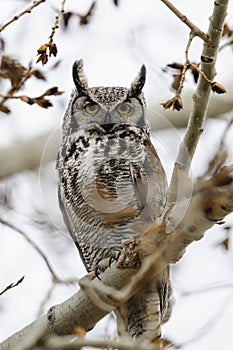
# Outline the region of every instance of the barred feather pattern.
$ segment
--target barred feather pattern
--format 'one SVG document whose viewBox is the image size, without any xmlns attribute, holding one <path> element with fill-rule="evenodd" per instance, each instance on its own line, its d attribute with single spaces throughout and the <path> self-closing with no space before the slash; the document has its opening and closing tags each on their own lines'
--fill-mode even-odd
<svg viewBox="0 0 233 350">
<path fill-rule="evenodd" d="M 86 83 L 73 92 L 63 123 L 63 140 L 57 159 L 59 190 L 59 201 L 64 220 L 75 243 L 78 248 L 83 261 L 88 271 L 93 271 L 100 260 L 107 258 L 114 252 L 122 249 L 122 240 L 139 237 L 153 223 L 157 220 L 161 213 L 165 204 L 167 187 L 166 178 L 161 162 L 150 140 L 150 133 L 146 117 L 144 96 L 134 85 L 140 83 L 140 90 L 143 86 L 140 75 L 130 89 L 130 98 L 126 88 L 87 88 Z M 160 336 L 160 325 L 170 317 L 170 298 L 171 294 L 168 269 L 144 287 L 126 303 L 121 306 L 116 310 L 118 329 L 119 334 L 125 334 L 136 337 L 148 338 L 152 341 Z M 133 106 L 134 114 L 122 120 L 118 118 L 116 107 L 124 101 Z M 86 100 L 99 105 L 98 112 L 91 120 L 85 113 Z M 113 121 L 105 127 L 104 120 L 111 117 Z M 79 84 L 79 77 L 75 75 L 75 84 Z M 139 94 L 133 97 L 135 91 Z"/>
</svg>

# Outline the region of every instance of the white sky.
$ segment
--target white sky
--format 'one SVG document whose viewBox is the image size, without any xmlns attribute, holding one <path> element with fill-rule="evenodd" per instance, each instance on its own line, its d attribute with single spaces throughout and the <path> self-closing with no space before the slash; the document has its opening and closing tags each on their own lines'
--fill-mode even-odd
<svg viewBox="0 0 233 350">
<path fill-rule="evenodd" d="M 11 102 L 12 114 L 8 117 L 0 116 L 0 145 L 4 146 L 25 137 L 30 137 L 48 128 L 56 128 L 61 124 L 63 113 L 72 88 L 71 67 L 74 60 L 83 57 L 90 86 L 99 85 L 119 85 L 128 86 L 136 75 L 142 63 L 147 64 L 148 76 L 145 91 L 152 105 L 159 109 L 160 103 L 173 94 L 169 89 L 171 80 L 167 74 L 162 73 L 161 68 L 174 61 L 183 62 L 186 43 L 189 31 L 159 0 L 120 0 L 120 8 L 115 8 L 111 0 L 99 0 L 96 12 L 89 26 L 80 28 L 73 18 L 67 31 L 59 31 L 54 35 L 58 50 L 58 59 L 62 60 L 60 67 L 48 74 L 49 79 L 47 83 L 31 80 L 27 85 L 24 92 L 30 96 L 38 95 L 49 87 L 57 86 L 66 92 L 63 96 L 51 98 L 55 108 L 44 110 L 36 106 L 29 106 L 18 101 Z M 232 339 L 233 287 L 212 290 L 181 298 L 180 291 L 198 290 L 208 286 L 233 283 L 233 272 L 232 246 L 227 253 L 215 245 L 224 238 L 222 229 L 216 226 L 199 242 L 192 245 L 182 260 L 173 267 L 174 288 L 177 301 L 171 320 L 164 328 L 165 334 L 178 343 L 200 336 L 200 340 L 186 344 L 182 350 L 229 349 Z M 25 282 L 0 298 L 0 340 L 4 338 L 34 319 L 40 303 L 49 287 L 50 277 L 41 259 L 19 235 L 1 226 L 0 265 L 0 290 L 23 275 L 26 275 Z M 5 212 L 0 214 L 19 224 L 42 247 L 60 275 L 67 278 L 76 275 L 78 266 L 78 277 L 82 276 L 85 271 L 70 240 L 63 236 L 53 244 L 45 232 L 32 228 L 29 217 L 35 208 L 47 210 L 53 222 L 61 224 L 56 204 L 51 205 L 56 199 L 56 175 L 52 164 L 46 171 L 42 170 L 39 180 L 37 175 L 21 174 L 8 182 L 12 186 L 18 213 Z M 60 7 L 60 1 L 48 0 L 33 11 L 31 15 L 26 15 L 10 26 L 3 32 L 2 36 L 6 43 L 6 54 L 12 55 L 26 65 L 32 60 L 35 64 L 36 52 L 39 46 L 47 41 L 55 15 L 54 8 Z M 221 121 L 208 121 L 195 158 L 193 171 L 194 175 L 200 175 L 217 146 L 225 123 Z M 208 19 L 212 11 L 213 0 L 193 1 L 176 0 L 172 2 L 197 25 L 205 31 L 208 26 Z M 180 139 L 179 132 L 171 129 L 155 133 L 155 142 L 164 165 L 169 175 Z M 226 101 L 232 100 L 233 87 L 232 50 L 228 48 L 219 55 L 216 79 L 229 89 Z M 29 5 L 29 1 L 0 0 L 0 24 L 4 23 L 23 8 Z M 64 300 L 75 291 L 74 287 L 58 287 L 44 308 Z M 66 9 L 79 12 L 86 11 L 92 1 L 75 1 L 67 0 Z M 195 39 L 189 57 L 197 62 L 200 56 L 201 44 L 200 39 Z M 105 329 L 102 323 L 92 331 L 92 338 L 104 334 Z M 233 28 L 233 2 L 230 1 L 228 23 Z M 38 68 L 47 72 L 49 66 L 57 60 L 53 59 L 43 69 L 39 63 Z M 192 81 L 188 79 L 187 86 L 188 92 L 193 90 Z M 4 81 L 0 86 L 1 93 L 7 87 Z M 228 142 L 232 150 L 232 130 Z"/>
</svg>

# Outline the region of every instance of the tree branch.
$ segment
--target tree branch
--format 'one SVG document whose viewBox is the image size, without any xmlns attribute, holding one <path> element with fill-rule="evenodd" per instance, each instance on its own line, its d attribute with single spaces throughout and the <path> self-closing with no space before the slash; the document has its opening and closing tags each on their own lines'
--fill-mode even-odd
<svg viewBox="0 0 233 350">
<path fill-rule="evenodd" d="M 0 162 L 5 165 L 0 168 L 0 179 L 14 174 L 18 172 L 30 169 L 31 170 L 37 168 L 41 165 L 43 165 L 47 162 L 55 160 L 60 145 L 61 139 L 61 134 L 60 130 L 56 129 L 56 133 L 54 133 L 54 127 L 53 130 L 49 130 L 49 131 L 37 136 L 27 140 L 18 140 L 12 145 L 6 148 L 0 149 Z M 53 142 L 49 142 L 52 134 Z M 46 154 L 44 151 L 46 147 Z"/>
<path fill-rule="evenodd" d="M 33 1 L 33 4 L 27 8 L 17 15 L 16 15 L 10 20 L 0 27 L 0 33 L 8 26 L 12 23 L 17 20 L 25 14 L 27 13 L 31 13 L 32 10 L 36 7 L 42 3 L 46 1 L 47 0 L 39 0 L 37 1 Z"/>
<path fill-rule="evenodd" d="M 189 27 L 194 35 L 199 37 L 205 41 L 207 42 L 209 37 L 208 38 L 208 34 L 207 34 L 202 31 L 193 23 L 184 15 L 169 1 L 167 0 L 161 0 L 179 19 Z"/>
<path fill-rule="evenodd" d="M 52 276 L 55 281 L 59 280 L 56 274 L 48 260 L 48 259 L 41 249 L 40 248 L 25 232 L 14 225 L 8 221 L 0 217 L 0 223 L 19 233 L 20 235 L 24 237 L 24 238 L 36 251 L 42 258 L 44 261 L 48 269 Z"/>
<path fill-rule="evenodd" d="M 130 338 L 130 339 L 121 338 L 117 341 L 108 339 L 100 340 L 93 340 L 82 338 L 84 337 L 77 338 L 77 334 L 72 336 L 67 336 L 59 337 L 51 336 L 43 345 L 45 350 L 58 350 L 66 347 L 70 350 L 76 350 L 84 346 L 87 346 L 96 348 L 107 349 L 112 348 L 110 349 L 127 350 L 158 350 L 160 349 L 159 345 L 157 348 L 155 344 L 150 344 L 146 343 L 140 344 Z"/>
<path fill-rule="evenodd" d="M 178 175 L 180 171 L 188 173 L 195 150 L 201 134 L 202 133 L 211 90 L 210 86 L 201 75 L 198 80 L 198 83 L 196 91 L 193 96 L 193 108 L 189 118 L 187 129 L 183 140 L 180 146 L 178 155 L 174 165 L 172 177 L 168 194 L 167 206 L 169 206 L 176 201 L 178 185 Z M 209 39 L 207 42 L 204 42 L 201 58 L 201 70 L 208 79 L 212 81 L 216 73 L 215 68 L 216 61 L 222 29 L 227 11 L 228 0 L 216 0 L 214 3 L 214 8 L 213 13 L 210 19 L 209 29 L 207 34 Z"/>
</svg>

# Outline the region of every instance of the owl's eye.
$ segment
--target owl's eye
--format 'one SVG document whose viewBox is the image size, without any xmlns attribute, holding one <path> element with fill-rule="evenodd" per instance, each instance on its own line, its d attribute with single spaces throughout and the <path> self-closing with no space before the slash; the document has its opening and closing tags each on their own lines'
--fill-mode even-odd
<svg viewBox="0 0 233 350">
<path fill-rule="evenodd" d="M 129 114 L 132 110 L 132 109 L 131 105 L 125 102 L 121 103 L 117 106 L 117 108 L 118 113 L 122 114 L 120 115 L 125 115 Z"/>
<path fill-rule="evenodd" d="M 85 106 L 85 110 L 88 114 L 93 115 L 94 115 L 99 111 L 99 107 L 98 105 L 93 103 L 90 103 Z"/>
</svg>

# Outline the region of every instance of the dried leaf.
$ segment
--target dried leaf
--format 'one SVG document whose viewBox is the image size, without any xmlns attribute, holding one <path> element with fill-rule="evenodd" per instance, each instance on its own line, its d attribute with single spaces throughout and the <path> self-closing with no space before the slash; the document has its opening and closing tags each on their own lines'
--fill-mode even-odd
<svg viewBox="0 0 233 350">
<path fill-rule="evenodd" d="M 40 47 L 37 51 L 38 56 L 39 56 L 36 62 L 37 63 L 41 61 L 43 66 L 45 64 L 48 62 L 48 57 L 52 56 L 50 55 L 56 56 L 57 54 L 57 47 L 55 43 L 51 42 L 44 44 L 40 46 Z M 48 54 L 47 52 L 48 49 Z"/>
<path fill-rule="evenodd" d="M 198 82 L 199 74 L 197 70 L 191 70 L 191 74 L 193 75 L 194 82 L 197 83 Z"/>
<path fill-rule="evenodd" d="M 43 96 L 54 95 L 58 92 L 58 87 L 53 87 L 45 91 L 45 94 L 44 92 Z"/>
<path fill-rule="evenodd" d="M 21 82 L 23 79 L 27 70 L 27 69 L 16 60 L 11 58 L 11 57 L 4 55 L 2 57 L 1 64 L 0 77 L 10 80 L 12 88 L 16 91 L 18 87 L 20 87 Z"/>
<path fill-rule="evenodd" d="M 53 106 L 51 102 L 43 97 L 44 96 L 41 96 L 39 97 L 31 99 L 33 100 L 33 103 L 35 103 L 41 107 L 43 108 L 47 108 Z"/>
<path fill-rule="evenodd" d="M 34 103 L 33 99 L 27 96 L 23 95 L 24 96 L 18 96 L 20 97 L 18 98 L 24 102 L 28 103 L 30 105 L 34 104 Z"/>
<path fill-rule="evenodd" d="M 55 43 L 51 43 L 53 44 L 49 45 L 49 56 L 51 56 L 52 55 L 56 57 L 57 53 L 57 47 Z"/>
<path fill-rule="evenodd" d="M 77 326 L 76 328 L 75 326 L 74 332 L 75 334 L 81 337 L 84 337 L 86 334 L 86 330 L 83 328 L 79 326 Z"/>
<path fill-rule="evenodd" d="M 46 52 L 48 45 L 46 44 L 42 44 L 44 45 L 41 45 L 37 51 L 38 55 L 40 55 L 46 53 Z"/>
<path fill-rule="evenodd" d="M 211 84 L 211 88 L 213 92 L 215 92 L 219 94 L 222 94 L 227 92 L 225 88 L 220 84 L 216 82 L 212 82 Z"/>
<path fill-rule="evenodd" d="M 227 23 L 224 23 L 222 34 L 222 36 L 226 36 L 230 37 L 233 32 L 229 27 Z"/>
<path fill-rule="evenodd" d="M 173 77 L 173 81 L 172 86 L 171 86 L 174 91 L 177 91 L 180 85 L 180 82 L 182 74 L 180 73 L 178 74 L 174 74 Z"/>
<path fill-rule="evenodd" d="M 227 251 L 229 250 L 229 238 L 227 238 L 225 239 L 219 243 L 218 242 L 218 246 L 223 247 L 221 248 L 225 248 L 223 249 Z"/>
<path fill-rule="evenodd" d="M 61 64 L 61 60 L 57 60 L 57 62 L 56 62 L 52 65 L 50 69 L 53 70 L 51 69 L 55 69 Z"/>
<path fill-rule="evenodd" d="M 223 225 L 227 222 L 223 221 L 217 221 L 216 224 L 221 225 Z"/>
<path fill-rule="evenodd" d="M 173 103 L 173 99 L 170 99 L 165 102 L 161 103 L 161 104 L 165 110 L 170 109 L 172 107 Z"/>
<path fill-rule="evenodd" d="M 85 15 L 79 15 L 79 23 L 82 27 L 82 25 L 87 25 L 89 23 L 90 19 L 90 18 L 93 14 L 96 4 L 95 0 L 91 5 L 88 11 Z"/>
<path fill-rule="evenodd" d="M 38 58 L 36 62 L 37 63 L 41 61 L 43 65 L 47 63 L 48 61 L 48 55 L 44 53 L 45 54 L 41 54 Z"/>
<path fill-rule="evenodd" d="M 42 80 L 46 81 L 46 78 L 44 74 L 39 70 L 35 69 L 36 70 L 32 70 L 31 74 L 36 78 L 40 80 Z"/>
<path fill-rule="evenodd" d="M 5 114 L 9 114 L 11 112 L 9 108 L 2 104 L 0 104 L 0 111 Z"/>
<path fill-rule="evenodd" d="M 183 109 L 183 103 L 181 98 L 178 94 L 177 96 L 175 96 L 173 104 L 173 110 L 181 111 L 179 110 Z"/>
<path fill-rule="evenodd" d="M 65 28 L 68 26 L 71 16 L 72 18 L 73 12 L 68 11 L 70 12 L 66 12 L 62 15 L 63 23 Z"/>
<path fill-rule="evenodd" d="M 180 70 L 182 71 L 183 69 L 183 64 L 177 63 L 175 62 L 171 64 L 167 64 L 167 67 Z"/>
<path fill-rule="evenodd" d="M 172 106 L 172 110 L 174 110 L 181 111 L 179 110 L 183 109 L 183 103 L 181 98 L 180 95 L 176 95 L 174 98 L 170 99 L 163 103 L 161 103 L 161 104 L 165 110 L 168 109 L 170 109 Z"/>
</svg>

